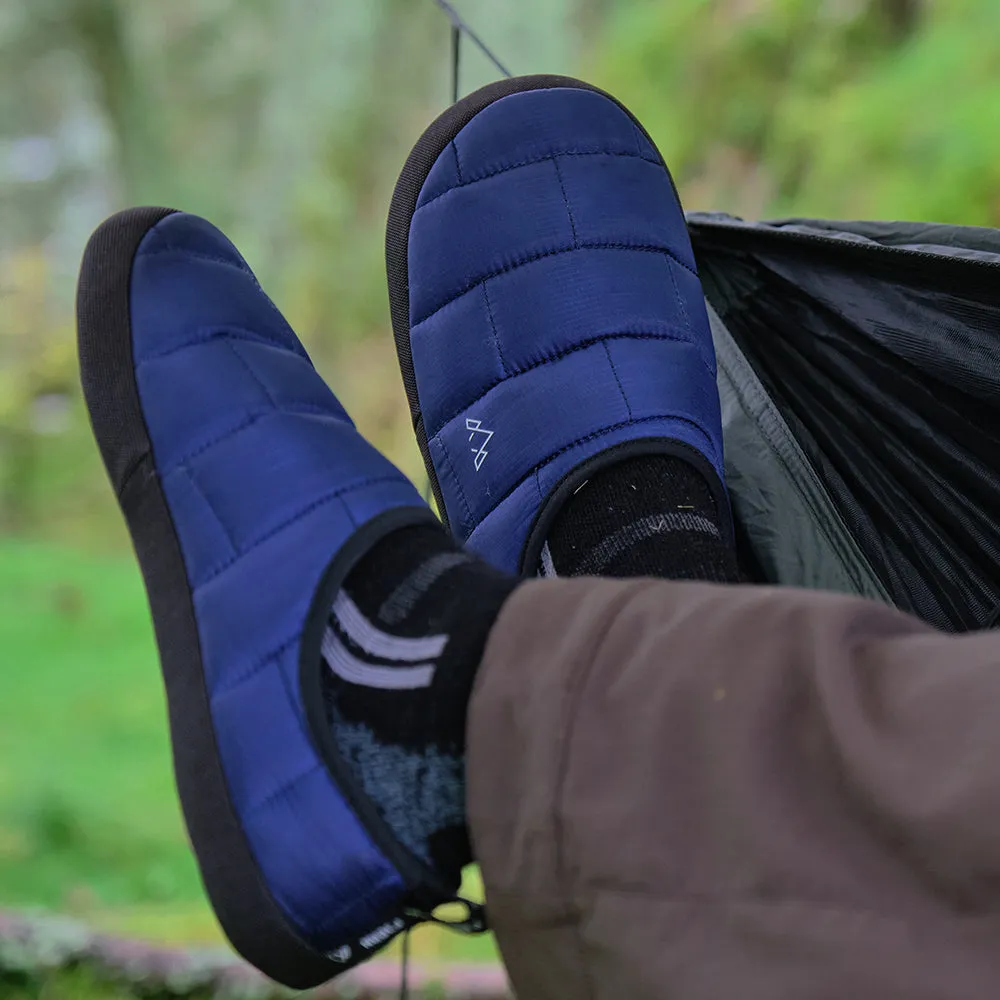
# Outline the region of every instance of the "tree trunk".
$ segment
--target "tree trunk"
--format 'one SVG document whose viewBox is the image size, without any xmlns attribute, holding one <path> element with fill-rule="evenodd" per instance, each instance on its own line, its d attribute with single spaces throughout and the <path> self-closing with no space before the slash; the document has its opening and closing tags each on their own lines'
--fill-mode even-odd
<svg viewBox="0 0 1000 1000">
<path fill-rule="evenodd" d="M 75 0 L 70 9 L 69 24 L 78 42 L 81 53 L 96 81 L 98 98 L 115 138 L 122 193 L 127 204 L 138 204 L 147 201 L 146 191 L 164 189 L 158 181 L 165 169 L 165 158 L 156 131 L 152 103 L 149 99 L 140 74 L 136 72 L 133 54 L 130 50 L 124 6 L 117 0 Z"/>
</svg>

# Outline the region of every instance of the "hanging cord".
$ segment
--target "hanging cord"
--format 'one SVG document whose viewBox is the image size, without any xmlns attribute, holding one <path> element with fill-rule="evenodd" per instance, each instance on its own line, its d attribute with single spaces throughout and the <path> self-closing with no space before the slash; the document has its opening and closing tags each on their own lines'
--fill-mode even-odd
<svg viewBox="0 0 1000 1000">
<path fill-rule="evenodd" d="M 505 77 L 510 78 L 512 74 L 461 16 L 448 0 L 435 0 L 436 4 L 441 8 L 449 19 L 451 26 L 452 92 L 452 103 L 458 103 L 460 92 L 460 55 L 462 34 L 467 35 L 492 63 Z M 430 503 L 432 492 L 431 481 L 428 476 L 425 483 L 423 494 L 425 502 Z"/>
<path fill-rule="evenodd" d="M 445 13 L 451 22 L 452 56 L 452 97 L 453 103 L 458 101 L 459 95 L 459 75 L 461 38 L 464 33 L 505 77 L 511 78 L 512 74 L 499 60 L 496 56 L 447 0 L 434 0 Z"/>
<path fill-rule="evenodd" d="M 459 26 L 453 23 L 451 27 L 452 53 L 452 103 L 457 103 L 459 99 L 460 63 L 460 56 L 461 40 L 462 34 Z"/>
<path fill-rule="evenodd" d="M 401 973 L 400 1000 L 409 1000 L 409 966 L 410 940 L 411 928 L 407 928 L 403 935 L 401 946 L 402 955 L 401 964 Z"/>
<path fill-rule="evenodd" d="M 503 64 L 447 0 L 434 0 L 445 13 L 451 23 L 452 89 L 452 102 L 457 103 L 459 96 L 461 38 L 463 34 L 468 36 L 493 65 L 508 79 L 513 75 Z M 403 934 L 401 944 L 401 975 L 399 1000 L 409 1000 L 410 936 L 413 928 L 408 927 Z M 424 498 L 429 504 L 432 492 L 430 477 L 428 476 L 424 491 Z M 484 923 L 478 930 L 484 929 Z"/>
</svg>

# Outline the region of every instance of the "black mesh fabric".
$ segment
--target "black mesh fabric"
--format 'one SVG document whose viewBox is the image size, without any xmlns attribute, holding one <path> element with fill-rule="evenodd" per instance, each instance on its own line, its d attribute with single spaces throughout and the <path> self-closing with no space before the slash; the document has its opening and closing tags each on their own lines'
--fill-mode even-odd
<svg viewBox="0 0 1000 1000">
<path fill-rule="evenodd" d="M 775 401 L 856 540 L 897 605 L 946 630 L 963 631 L 987 626 L 1000 606 L 1000 257 L 949 257 L 918 250 L 764 228 L 692 224 L 692 237 L 706 294 Z"/>
</svg>

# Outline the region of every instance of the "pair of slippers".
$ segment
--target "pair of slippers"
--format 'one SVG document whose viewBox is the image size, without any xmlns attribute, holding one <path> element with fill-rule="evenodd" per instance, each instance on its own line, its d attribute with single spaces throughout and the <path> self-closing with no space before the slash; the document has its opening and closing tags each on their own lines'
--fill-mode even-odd
<svg viewBox="0 0 1000 1000">
<path fill-rule="evenodd" d="M 457 889 L 404 849 L 357 785 L 335 748 L 322 706 L 320 642 L 328 608 L 353 565 L 385 534 L 435 517 L 411 483 L 361 436 L 231 242 L 202 218 L 147 207 L 117 214 L 97 229 L 85 252 L 77 296 L 82 383 L 95 435 L 133 540 L 150 601 L 167 693 L 177 783 L 191 839 L 212 905 L 233 946 L 264 973 L 293 988 L 312 987 L 353 966 L 456 895 Z M 387 261 L 392 323 L 414 426 L 441 515 L 457 538 L 502 570 L 534 576 L 551 519 L 562 501 L 597 469 L 638 453 L 680 454 L 703 469 L 725 511 L 719 407 L 711 336 L 681 206 L 661 157 L 640 124 L 617 101 L 585 83 L 562 77 L 525 77 L 488 86 L 451 107 L 421 137 L 403 169 L 388 216 Z"/>
</svg>

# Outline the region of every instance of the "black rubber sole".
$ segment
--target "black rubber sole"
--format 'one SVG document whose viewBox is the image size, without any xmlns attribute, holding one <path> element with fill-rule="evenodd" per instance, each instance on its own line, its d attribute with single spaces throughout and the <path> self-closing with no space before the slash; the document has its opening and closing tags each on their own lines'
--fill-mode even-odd
<svg viewBox="0 0 1000 1000">
<path fill-rule="evenodd" d="M 655 145 L 642 125 L 620 101 L 599 88 L 574 78 L 552 75 L 534 75 L 502 80 L 481 88 L 450 107 L 427 128 L 414 147 L 405 163 L 396 185 L 389 210 L 386 234 L 386 265 L 392 325 L 397 354 L 414 430 L 440 515 L 446 526 L 448 522 L 442 493 L 430 454 L 416 383 L 410 338 L 408 267 L 409 230 L 420 192 L 433 165 L 444 149 L 475 116 L 494 102 L 516 93 L 557 88 L 572 88 L 598 93 L 617 104 L 628 116 L 655 149 Z"/>
<path fill-rule="evenodd" d="M 231 803 L 212 724 L 193 603 L 177 534 L 153 462 L 152 450 L 134 376 L 129 301 L 130 276 L 135 252 L 146 233 L 173 210 L 141 207 L 113 216 L 93 234 L 84 253 L 77 297 L 78 343 L 82 385 L 94 433 L 131 536 L 146 585 L 166 688 L 176 781 L 185 819 L 211 905 L 231 944 L 245 959 L 273 979 L 293 988 L 305 989 L 328 981 L 344 969 L 310 946 L 289 923 L 266 886 Z"/>
</svg>

